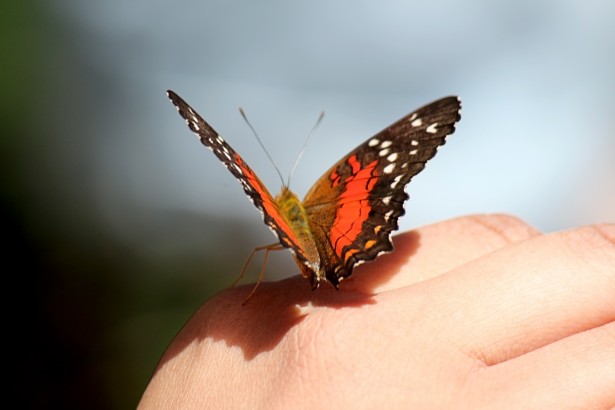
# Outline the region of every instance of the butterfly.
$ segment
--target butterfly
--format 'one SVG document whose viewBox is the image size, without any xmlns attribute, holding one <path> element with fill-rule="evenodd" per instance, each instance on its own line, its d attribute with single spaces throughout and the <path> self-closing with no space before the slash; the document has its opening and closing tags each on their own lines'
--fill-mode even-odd
<svg viewBox="0 0 615 410">
<path fill-rule="evenodd" d="M 409 197 L 404 189 L 413 177 L 424 169 L 426 162 L 432 158 L 448 136 L 455 131 L 455 125 L 460 119 L 461 100 L 453 96 L 442 98 L 412 112 L 367 140 L 337 162 L 314 184 L 302 200 L 284 184 L 279 194 L 274 197 L 250 167 L 194 109 L 170 89 L 166 94 L 204 146 L 209 147 L 241 184 L 248 197 L 261 212 L 265 223 L 276 235 L 280 243 L 258 248 L 269 250 L 287 248 L 291 251 L 303 277 L 311 283 L 312 289 L 317 289 L 322 281 L 328 281 L 337 289 L 341 281 L 351 275 L 354 267 L 392 250 L 391 233 L 398 229 L 398 220 L 404 213 L 404 203 Z"/>
</svg>

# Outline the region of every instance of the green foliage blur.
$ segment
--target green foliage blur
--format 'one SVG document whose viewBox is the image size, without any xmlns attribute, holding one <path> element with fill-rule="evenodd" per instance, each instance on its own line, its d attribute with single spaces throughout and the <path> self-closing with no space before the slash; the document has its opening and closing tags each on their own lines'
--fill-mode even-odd
<svg viewBox="0 0 615 410">
<path fill-rule="evenodd" d="M 119 210 L 132 225 L 123 227 L 131 236 L 118 235 L 92 194 L 91 151 L 101 137 L 96 125 L 114 105 L 107 91 L 116 86 L 108 74 L 82 59 L 82 40 L 59 23 L 44 1 L 5 2 L 0 13 L 0 41 L 2 53 L 0 65 L 0 107 L 1 111 L 0 166 L 5 305 L 5 339 L 8 343 L 9 371 L 5 372 L 9 381 L 9 395 L 23 408 L 134 408 L 166 346 L 195 309 L 208 298 L 231 283 L 241 264 L 236 252 L 228 249 L 248 249 L 254 244 L 237 221 L 220 220 L 203 214 L 157 209 L 144 210 L 127 205 Z M 214 242 L 204 233 L 219 232 Z M 103 138 L 130 138 L 130 135 L 120 135 Z"/>
</svg>

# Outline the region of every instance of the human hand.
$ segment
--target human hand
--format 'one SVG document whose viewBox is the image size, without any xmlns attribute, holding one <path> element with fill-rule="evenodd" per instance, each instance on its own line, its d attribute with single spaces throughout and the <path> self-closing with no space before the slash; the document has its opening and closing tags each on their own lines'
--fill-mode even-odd
<svg viewBox="0 0 615 410">
<path fill-rule="evenodd" d="M 341 284 L 339 292 L 325 285 L 313 293 L 305 280 L 297 276 L 274 283 L 263 283 L 245 306 L 241 305 L 252 285 L 226 290 L 204 304 L 180 332 L 165 353 L 142 398 L 139 408 L 525 408 L 613 408 L 615 404 L 615 223 L 543 235 L 515 218 L 499 215 L 462 217 L 403 233 L 394 238 L 395 251 L 356 269 L 352 277 Z"/>
</svg>

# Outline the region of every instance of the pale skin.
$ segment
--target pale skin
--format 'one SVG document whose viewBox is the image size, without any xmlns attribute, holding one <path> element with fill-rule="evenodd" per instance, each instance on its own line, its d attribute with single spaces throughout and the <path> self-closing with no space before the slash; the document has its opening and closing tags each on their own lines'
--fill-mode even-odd
<svg viewBox="0 0 615 410">
<path fill-rule="evenodd" d="M 397 235 L 394 239 L 395 251 L 356 269 L 352 277 L 341 283 L 339 292 L 324 283 L 313 293 L 308 282 L 297 276 L 277 282 L 263 283 L 246 305 L 241 305 L 252 286 L 228 289 L 205 303 L 174 339 L 161 360 L 143 396 L 139 408 L 362 409 L 386 408 L 605 409 L 615 408 L 615 224 L 594 225 L 550 234 L 540 233 L 519 219 L 502 215 L 483 215 L 458 218 Z"/>
</svg>

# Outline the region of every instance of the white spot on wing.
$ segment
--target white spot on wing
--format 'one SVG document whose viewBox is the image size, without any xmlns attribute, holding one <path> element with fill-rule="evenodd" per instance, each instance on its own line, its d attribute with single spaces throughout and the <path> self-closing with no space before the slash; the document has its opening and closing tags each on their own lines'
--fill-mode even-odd
<svg viewBox="0 0 615 410">
<path fill-rule="evenodd" d="M 387 197 L 382 198 L 382 202 L 386 205 L 389 205 L 391 198 L 391 196 L 387 196 Z"/>
<path fill-rule="evenodd" d="M 368 146 L 372 147 L 377 145 L 381 142 L 378 139 L 374 138 L 372 139 L 368 142 Z"/>
<path fill-rule="evenodd" d="M 419 151 L 416 149 L 411 151 L 410 150 L 409 155 L 417 155 L 415 154 Z"/>
<path fill-rule="evenodd" d="M 437 128 L 438 123 L 436 122 L 430 125 L 426 128 L 426 132 L 429 133 L 433 134 L 437 132 L 438 131 Z"/>
<path fill-rule="evenodd" d="M 388 174 L 392 173 L 395 167 L 395 165 L 396 164 L 392 163 L 388 165 L 383 169 L 384 174 L 385 173 Z"/>
<path fill-rule="evenodd" d="M 387 148 L 392 145 L 392 141 L 385 141 L 379 146 L 384 149 L 385 148 Z"/>
<path fill-rule="evenodd" d="M 391 162 L 397 161 L 395 160 L 398 158 L 398 154 L 397 153 L 393 153 L 387 157 L 387 160 Z"/>
<path fill-rule="evenodd" d="M 390 218 L 393 213 L 393 210 L 391 210 L 387 212 L 384 216 L 385 221 L 388 222 Z"/>
<path fill-rule="evenodd" d="M 411 123 L 411 125 L 414 127 L 418 127 L 422 125 L 422 119 L 420 118 L 418 118 L 414 120 Z"/>
<path fill-rule="evenodd" d="M 386 156 L 389 152 L 389 149 L 387 148 L 385 149 L 384 149 L 379 152 L 379 156 L 384 157 L 382 156 Z"/>
<path fill-rule="evenodd" d="M 390 185 L 391 188 L 395 188 L 398 184 L 400 181 L 402 177 L 402 175 L 398 175 Z"/>
<path fill-rule="evenodd" d="M 416 146 L 420 143 L 416 140 L 411 140 L 411 144 L 412 146 Z"/>
</svg>

